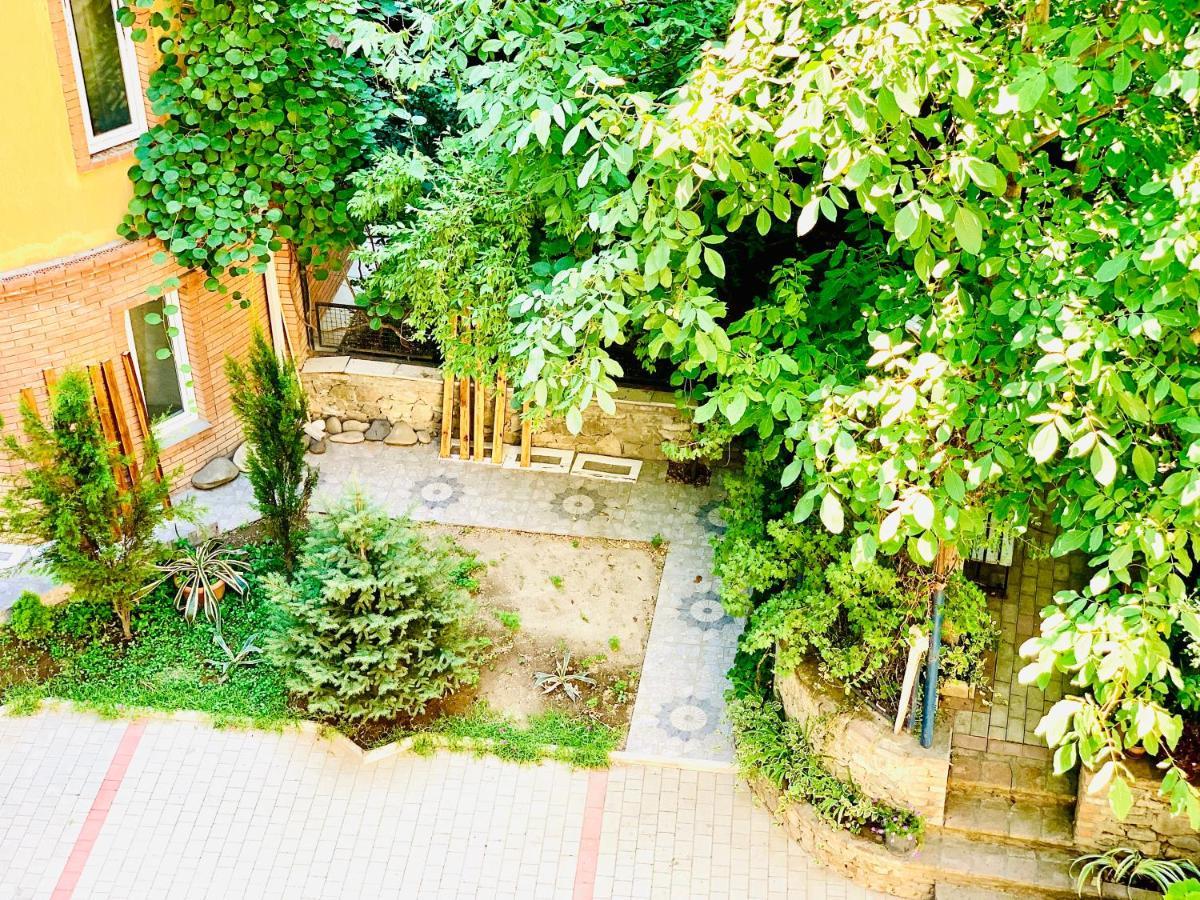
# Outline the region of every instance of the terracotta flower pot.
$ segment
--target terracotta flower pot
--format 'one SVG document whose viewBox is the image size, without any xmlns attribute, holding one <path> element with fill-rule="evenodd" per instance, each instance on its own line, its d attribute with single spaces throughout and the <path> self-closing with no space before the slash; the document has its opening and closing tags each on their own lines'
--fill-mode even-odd
<svg viewBox="0 0 1200 900">
<path fill-rule="evenodd" d="M 194 590 L 198 590 L 200 593 L 199 601 L 197 605 L 197 609 L 203 609 L 205 599 L 203 587 L 195 587 L 188 585 L 182 588 L 184 596 L 190 600 Z M 216 581 L 213 585 L 213 596 L 218 603 L 223 599 L 227 587 L 225 581 Z"/>
</svg>

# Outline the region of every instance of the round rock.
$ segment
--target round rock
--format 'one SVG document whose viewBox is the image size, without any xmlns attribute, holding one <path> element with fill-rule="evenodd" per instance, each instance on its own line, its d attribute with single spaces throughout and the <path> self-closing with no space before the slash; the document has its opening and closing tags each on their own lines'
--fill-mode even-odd
<svg viewBox="0 0 1200 900">
<path fill-rule="evenodd" d="M 354 419 L 346 419 L 341 422 L 342 432 L 366 432 L 369 426 L 368 422 Z"/>
<path fill-rule="evenodd" d="M 315 455 L 325 454 L 327 447 L 326 438 L 323 438 L 319 440 L 311 441 L 308 448 L 308 452 Z"/>
<path fill-rule="evenodd" d="M 231 459 L 224 457 L 219 457 L 212 460 L 199 470 L 191 479 L 192 486 L 199 490 L 211 490 L 235 480 L 241 474 L 238 467 Z"/>
<path fill-rule="evenodd" d="M 419 443 L 423 444 L 427 444 L 431 443 L 432 437 L 429 431 L 417 429 L 415 433 Z"/>
<path fill-rule="evenodd" d="M 330 415 L 324 421 L 326 432 L 330 435 L 340 434 L 343 430 L 341 421 L 335 416 Z"/>
<path fill-rule="evenodd" d="M 360 431 L 344 431 L 337 434 L 331 434 L 328 438 L 329 441 L 343 444 L 351 444 L 363 442 L 365 440 L 364 433 Z"/>
<path fill-rule="evenodd" d="M 248 458 L 249 448 L 247 442 L 243 442 L 235 451 L 232 458 L 233 462 L 241 472 L 246 473 L 249 471 L 248 466 Z"/>
<path fill-rule="evenodd" d="M 384 419 L 374 419 L 370 424 L 364 434 L 366 440 L 371 441 L 382 441 L 390 434 L 392 427 L 390 423 Z"/>
<path fill-rule="evenodd" d="M 418 443 L 418 438 L 417 434 L 411 426 L 405 423 L 397 423 L 385 439 L 386 444 L 394 446 L 410 446 Z"/>
</svg>

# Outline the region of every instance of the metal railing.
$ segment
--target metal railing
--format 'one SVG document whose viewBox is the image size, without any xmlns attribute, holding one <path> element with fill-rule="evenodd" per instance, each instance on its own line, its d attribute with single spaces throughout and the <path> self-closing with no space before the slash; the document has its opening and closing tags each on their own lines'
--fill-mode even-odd
<svg viewBox="0 0 1200 900">
<path fill-rule="evenodd" d="M 371 328 L 371 318 L 365 310 L 355 307 L 326 303 L 314 303 L 316 350 L 321 353 L 378 358 L 396 361 L 440 364 L 441 356 L 435 342 L 418 340 L 403 323 L 386 320 L 377 328 Z"/>
</svg>

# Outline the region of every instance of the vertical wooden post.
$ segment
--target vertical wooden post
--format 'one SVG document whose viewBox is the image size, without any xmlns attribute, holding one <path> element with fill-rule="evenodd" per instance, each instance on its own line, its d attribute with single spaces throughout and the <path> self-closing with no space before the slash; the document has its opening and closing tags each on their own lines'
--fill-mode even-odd
<svg viewBox="0 0 1200 900">
<path fill-rule="evenodd" d="M 475 379 L 474 414 L 473 418 L 474 456 L 475 461 L 482 463 L 485 459 L 485 444 L 484 440 L 486 403 L 486 387 L 483 379 Z"/>
<path fill-rule="evenodd" d="M 103 433 L 108 444 L 119 448 L 118 439 L 111 406 L 103 378 L 101 367 L 97 365 L 90 365 L 88 369 L 93 392 L 93 399 Z M 130 474 L 123 463 L 118 463 L 113 466 L 114 474 L 120 486 L 124 489 L 131 485 Z"/>
<path fill-rule="evenodd" d="M 131 352 L 127 351 L 121 354 L 122 363 L 125 374 L 133 399 L 134 412 L 143 441 L 151 439 L 151 424 L 148 419 L 148 411 L 135 368 Z M 165 476 L 160 459 L 156 465 L 155 476 L 160 480 Z M 163 503 L 164 508 L 170 508 L 171 502 L 169 497 L 165 497 Z"/>
<path fill-rule="evenodd" d="M 507 388 L 505 375 L 501 372 L 497 377 L 494 404 L 492 462 L 499 465 L 503 460 L 503 453 L 505 420 L 507 413 Z"/>
<path fill-rule="evenodd" d="M 531 460 L 531 429 L 527 419 L 529 408 L 529 402 L 527 401 L 522 405 L 521 425 L 520 467 L 529 467 Z"/>
<path fill-rule="evenodd" d="M 58 379 L 56 372 L 52 369 L 45 369 L 42 373 L 44 382 L 46 387 L 51 408 L 53 407 L 54 396 Z"/>
<path fill-rule="evenodd" d="M 450 457 L 453 420 L 454 375 L 446 369 L 443 361 L 443 378 L 442 413 L 439 455 L 443 458 Z M 452 317 L 450 325 L 451 337 L 457 336 L 457 317 Z"/>
<path fill-rule="evenodd" d="M 26 406 L 40 417 L 41 413 L 37 401 L 36 397 L 31 388 L 22 388 L 19 393 L 22 404 Z M 51 417 L 53 414 L 53 408 L 51 408 Z"/>
<path fill-rule="evenodd" d="M 118 440 L 118 444 L 122 453 L 127 459 L 131 477 L 135 481 L 138 477 L 138 467 L 134 457 L 134 442 L 130 431 L 112 361 L 108 360 L 102 363 L 100 368 L 105 389 L 113 412 Z"/>
<path fill-rule="evenodd" d="M 470 431 L 471 418 L 470 409 L 470 396 L 471 378 L 464 377 L 460 380 L 459 393 L 459 426 L 460 458 L 464 460 L 470 459 L 470 444 L 471 440 Z"/>
</svg>

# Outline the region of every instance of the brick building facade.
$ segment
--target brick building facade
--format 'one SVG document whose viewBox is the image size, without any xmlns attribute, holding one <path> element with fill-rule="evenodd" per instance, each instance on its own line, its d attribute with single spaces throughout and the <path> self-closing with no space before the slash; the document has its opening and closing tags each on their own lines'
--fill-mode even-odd
<svg viewBox="0 0 1200 900">
<path fill-rule="evenodd" d="M 137 138 L 153 119 L 144 91 L 153 65 L 151 42 L 135 43 L 115 21 L 115 4 L 108 0 L 28 0 L 0 42 L 0 103 L 6 123 L 27 122 L 28 128 L 13 128 L 0 143 L 0 167 L 6 174 L 6 196 L 0 200 L 0 411 L 7 432 L 15 429 L 20 391 L 30 388 L 43 412 L 48 408 L 44 374 L 114 360 L 126 410 L 136 397 L 118 357 L 128 352 L 135 361 L 135 377 L 153 412 L 162 412 L 157 429 L 165 467 L 188 476 L 214 456 L 230 452 L 240 440 L 223 371 L 224 357 L 245 355 L 254 325 L 269 335 L 277 351 L 302 363 L 308 352 L 303 276 L 290 245 L 277 253 L 270 271 L 225 281 L 228 293 L 206 291 L 203 276 L 154 259 L 163 246 L 156 240 L 125 242 L 115 232 L 133 191 L 126 176 Z M 180 278 L 178 290 L 156 301 L 146 290 L 172 276 Z M 317 301 L 337 285 L 327 281 L 312 284 Z M 230 299 L 235 289 L 243 294 L 241 302 Z M 171 351 L 169 358 L 159 358 L 163 346 Z"/>
</svg>

